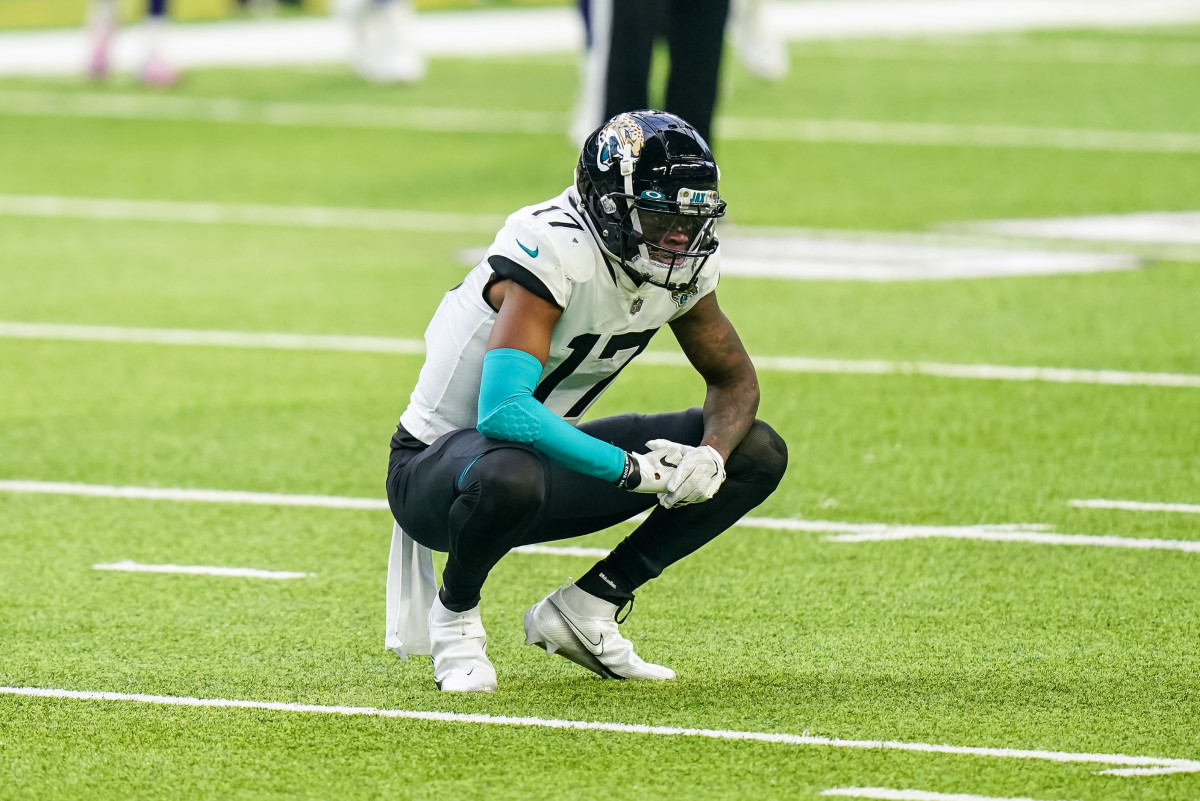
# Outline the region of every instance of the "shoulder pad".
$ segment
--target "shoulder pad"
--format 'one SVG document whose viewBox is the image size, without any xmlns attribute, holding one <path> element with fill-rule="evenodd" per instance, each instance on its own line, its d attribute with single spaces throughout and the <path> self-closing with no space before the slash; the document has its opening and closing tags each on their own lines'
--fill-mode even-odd
<svg viewBox="0 0 1200 801">
<path fill-rule="evenodd" d="M 579 246 L 582 241 L 579 237 L 563 236 L 567 229 L 551 227 L 529 214 L 526 209 L 509 217 L 488 251 L 487 260 L 495 272 L 518 283 L 561 308 L 565 308 L 571 295 L 572 283 L 581 280 L 583 263 Z"/>
</svg>

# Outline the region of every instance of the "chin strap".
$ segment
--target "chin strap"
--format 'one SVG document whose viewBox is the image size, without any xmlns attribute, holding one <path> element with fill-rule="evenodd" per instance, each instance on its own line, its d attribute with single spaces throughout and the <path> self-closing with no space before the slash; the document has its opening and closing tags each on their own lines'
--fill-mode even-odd
<svg viewBox="0 0 1200 801">
<path fill-rule="evenodd" d="M 642 231 L 634 194 L 633 178 L 634 168 L 638 158 L 633 154 L 631 144 L 623 143 L 620 155 L 620 169 L 623 180 L 626 197 L 631 199 L 625 201 L 630 204 L 629 218 L 633 231 L 641 237 Z M 638 245 L 638 250 L 642 258 L 650 261 L 647 248 L 644 242 Z"/>
</svg>

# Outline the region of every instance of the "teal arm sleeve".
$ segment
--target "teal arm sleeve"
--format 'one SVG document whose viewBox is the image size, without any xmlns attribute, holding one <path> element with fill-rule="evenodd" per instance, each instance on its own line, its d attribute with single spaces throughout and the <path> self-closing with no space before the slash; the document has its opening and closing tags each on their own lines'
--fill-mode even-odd
<svg viewBox="0 0 1200 801">
<path fill-rule="evenodd" d="M 542 370 L 542 364 L 531 354 L 515 349 L 495 349 L 485 353 L 478 406 L 478 431 L 490 438 L 529 443 L 552 459 L 575 471 L 614 482 L 621 478 L 625 465 L 625 454 L 623 450 L 586 434 L 560 418 L 532 396 Z"/>
</svg>

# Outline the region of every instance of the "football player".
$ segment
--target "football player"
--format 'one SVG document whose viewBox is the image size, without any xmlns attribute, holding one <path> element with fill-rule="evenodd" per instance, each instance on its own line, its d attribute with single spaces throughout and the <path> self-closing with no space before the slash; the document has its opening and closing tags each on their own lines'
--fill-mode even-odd
<svg viewBox="0 0 1200 801">
<path fill-rule="evenodd" d="M 566 583 L 529 608 L 524 617 L 526 640 L 610 679 L 671 679 L 673 670 L 641 660 L 616 624 L 636 589 L 734 524 L 775 490 L 787 465 L 786 444 L 767 424 L 755 418 L 760 393 L 753 364 L 716 297 L 721 250 L 713 227 L 727 207 L 718 190 L 719 171 L 707 144 L 687 122 L 667 112 L 646 110 L 619 114 L 589 136 L 579 159 L 574 183 L 558 196 L 511 214 L 482 261 L 443 299 L 426 331 L 427 358 L 392 442 L 387 492 L 391 510 L 403 532 L 422 545 L 448 554 L 441 585 L 429 613 L 428 634 L 436 684 L 444 691 L 494 691 L 497 677 L 486 653 L 479 595 L 491 569 L 511 548 L 599 531 L 653 508 L 643 523 L 574 584 Z M 625 414 L 578 423 L 590 406 L 665 324 L 708 386 L 701 407 L 661 414 Z"/>
</svg>

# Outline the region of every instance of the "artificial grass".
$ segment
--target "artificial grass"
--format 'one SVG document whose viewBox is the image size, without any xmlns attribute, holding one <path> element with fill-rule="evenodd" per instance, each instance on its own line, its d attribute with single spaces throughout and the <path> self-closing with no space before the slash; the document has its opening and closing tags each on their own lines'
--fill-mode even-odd
<svg viewBox="0 0 1200 801">
<path fill-rule="evenodd" d="M 674 666 L 680 678 L 665 684 L 609 682 L 522 643 L 521 611 L 591 561 L 567 555 L 511 554 L 485 588 L 484 618 L 502 686 L 493 697 L 439 695 L 425 659 L 402 662 L 382 650 L 383 582 L 391 521 L 387 513 L 0 493 L 0 685 L 473 713 L 1196 760 L 1198 577 L 1194 553 L 929 539 L 849 543 L 820 534 L 737 526 L 642 590 L 625 630 L 645 657 Z M 1101 764 L 239 709 L 200 709 L 0 695 L 0 798 L 536 798 L 574 793 L 640 798 L 817 798 L 828 787 L 873 786 L 1042 799 L 1189 799 L 1200 795 L 1198 775 L 1100 776 Z M 818 375 L 762 370 L 762 414 L 790 443 L 790 471 L 756 516 L 935 526 L 1037 522 L 1062 533 L 1196 540 L 1194 515 L 1073 509 L 1071 498 L 1106 497 L 1195 503 L 1200 474 L 1195 389 L 979 381 L 912 376 Z M 421 363 L 415 356 L 0 339 L 0 479 L 382 497 L 388 438 Z M 490 236 L 7 218 L 0 219 L 0 320 L 418 338 L 439 296 L 462 276 L 457 250 L 484 245 Z M 561 190 L 575 158 L 561 131 L 525 136 L 6 116 L 0 128 L 0 193 L 397 208 L 501 215 Z M 882 285 L 724 279 L 720 297 L 753 354 L 1197 372 L 1194 264 L 1168 263 L 1129 273 Z M 945 220 L 1195 207 L 1197 156 L 727 141 L 717 142 L 736 223 L 922 230 Z M 875 61 L 819 44 L 796 49 L 791 79 L 762 87 L 731 67 L 726 114 L 1196 131 L 1187 74 L 1164 64 L 1047 68 L 1040 63 L 938 63 L 945 45 L 911 43 L 912 57 Z M 428 81 L 406 92 L 362 86 L 338 70 L 195 73 L 180 94 L 241 99 L 565 112 L 575 73 L 567 59 L 435 62 Z M 704 387 L 688 369 L 634 364 L 592 412 L 658 411 L 698 403 Z M 98 571 L 92 565 L 125 560 L 303 571 L 314 576 L 284 582 Z M 0 89 L 77 91 L 65 82 L 4 81 Z M 615 544 L 629 525 L 578 540 L 591 548 Z M 1056 38 L 1030 38 L 1033 56 L 1062 52 Z M 1067 33 L 1108 47 L 1118 34 Z M 1161 39 L 1172 47 L 1192 41 L 1195 29 Z"/>
</svg>

